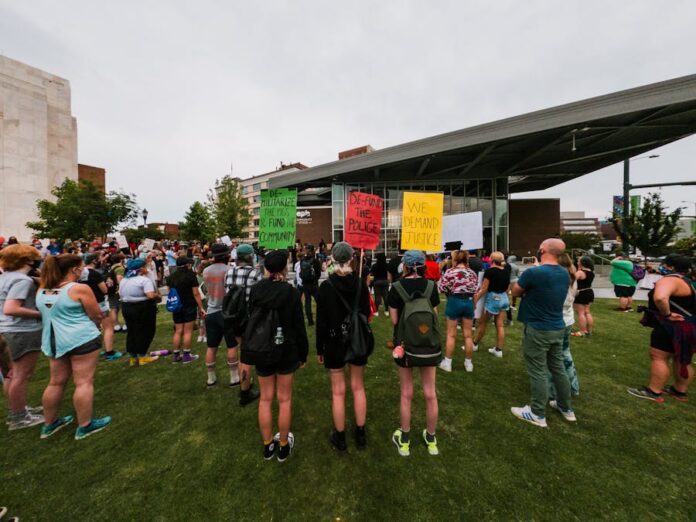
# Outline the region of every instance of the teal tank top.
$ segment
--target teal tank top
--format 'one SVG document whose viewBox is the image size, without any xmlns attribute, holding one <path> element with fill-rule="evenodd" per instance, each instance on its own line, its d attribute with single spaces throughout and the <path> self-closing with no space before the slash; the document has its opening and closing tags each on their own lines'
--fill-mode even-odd
<svg viewBox="0 0 696 522">
<path fill-rule="evenodd" d="M 60 358 L 72 350 L 89 342 L 100 336 L 100 331 L 86 313 L 81 303 L 70 298 L 68 294 L 70 288 L 78 283 L 69 283 L 63 287 L 55 290 L 40 289 L 36 299 L 37 308 L 41 312 L 43 325 L 42 336 L 42 352 L 50 358 Z"/>
</svg>

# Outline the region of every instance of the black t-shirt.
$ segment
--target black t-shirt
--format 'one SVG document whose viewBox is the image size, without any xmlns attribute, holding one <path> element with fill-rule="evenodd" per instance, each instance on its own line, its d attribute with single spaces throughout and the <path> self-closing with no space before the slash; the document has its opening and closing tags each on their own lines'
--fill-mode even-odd
<svg viewBox="0 0 696 522">
<path fill-rule="evenodd" d="M 105 280 L 103 276 L 95 269 L 89 268 L 88 270 L 89 274 L 86 283 L 90 288 L 94 294 L 96 299 L 99 304 L 104 301 L 105 294 L 99 289 L 99 285 Z"/>
<path fill-rule="evenodd" d="M 381 263 L 377 262 L 371 268 L 370 272 L 373 276 L 375 280 L 386 280 L 388 275 L 388 265 L 384 262 Z"/>
<path fill-rule="evenodd" d="M 193 288 L 199 287 L 199 283 L 195 273 L 191 270 L 181 268 L 168 277 L 168 284 L 170 287 L 174 287 L 179 295 L 183 308 L 194 308 L 198 306 L 193 295 Z"/>
<path fill-rule="evenodd" d="M 502 293 L 506 292 L 509 286 L 510 280 L 510 272 L 504 269 L 498 268 L 489 268 L 484 273 L 484 279 L 488 279 L 489 282 L 488 287 L 488 292 Z"/>
<path fill-rule="evenodd" d="M 423 293 L 426 289 L 429 280 L 423 278 L 401 278 L 399 281 L 408 295 L 412 296 L 418 292 Z M 390 308 L 396 308 L 401 316 L 405 304 L 392 284 L 392 286 L 387 297 L 387 303 Z M 430 302 L 433 307 L 439 306 L 440 301 L 436 283 L 431 294 Z"/>
<path fill-rule="evenodd" d="M 391 258 L 388 264 L 388 269 L 387 267 L 388 272 L 391 276 L 393 282 L 400 278 L 400 274 L 398 270 L 399 266 L 401 263 L 401 256 L 396 256 Z"/>
</svg>

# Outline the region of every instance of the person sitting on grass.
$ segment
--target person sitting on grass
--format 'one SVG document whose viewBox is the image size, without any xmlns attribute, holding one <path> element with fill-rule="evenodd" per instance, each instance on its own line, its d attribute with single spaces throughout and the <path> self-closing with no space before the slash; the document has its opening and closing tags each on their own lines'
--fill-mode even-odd
<svg viewBox="0 0 696 522">
<path fill-rule="evenodd" d="M 242 340 L 244 348 L 240 357 L 243 364 L 255 366 L 261 393 L 258 410 L 259 425 L 263 443 L 263 455 L 265 460 L 272 459 L 279 444 L 277 459 L 281 463 L 290 456 L 294 443 L 294 436 L 290 430 L 292 417 L 292 390 L 295 371 L 305 365 L 308 352 L 308 343 L 299 292 L 286 282 L 288 254 L 288 250 L 275 250 L 267 254 L 264 260 L 265 278 L 251 287 L 248 306 L 249 324 Z M 257 333 L 255 319 L 255 318 L 277 318 L 275 338 L 261 340 L 264 355 L 273 354 L 262 358 L 259 351 L 252 350 L 252 337 Z M 278 402 L 278 433 L 273 437 L 272 430 L 273 424 L 272 407 L 274 395 Z M 258 346 L 259 337 L 257 334 L 253 346 Z M 266 345 L 273 342 L 273 346 Z"/>
<path fill-rule="evenodd" d="M 181 310 L 172 313 L 174 325 L 174 332 L 172 340 L 173 363 L 179 363 L 188 364 L 197 360 L 199 356 L 191 353 L 193 329 L 197 316 L 205 317 L 205 312 L 200 295 L 198 279 L 192 269 L 193 265 L 193 259 L 183 256 L 176 259 L 177 269 L 168 279 L 167 283 L 170 288 L 175 288 L 181 302 Z M 180 352 L 183 347 L 183 356 Z"/>
<path fill-rule="evenodd" d="M 73 401 L 78 421 L 75 439 L 80 440 L 100 431 L 111 423 L 111 417 L 93 418 L 94 378 L 101 346 L 101 336 L 99 328 L 103 315 L 92 291 L 87 285 L 77 284 L 83 269 L 83 260 L 79 255 L 65 254 L 47 257 L 42 270 L 40 288 L 36 300 L 43 322 L 41 351 L 49 358 L 50 380 L 43 394 L 43 403 L 45 423 L 41 431 L 41 438 L 48 438 L 73 421 L 72 415 L 58 416 L 58 411 L 67 383 L 71 376 L 75 385 Z"/>
<path fill-rule="evenodd" d="M 501 313 L 509 308 L 509 301 L 507 292 L 510 284 L 510 273 L 504 266 L 504 255 L 500 252 L 494 252 L 489 256 L 490 268 L 485 270 L 481 287 L 474 297 L 474 304 L 478 303 L 482 298 L 484 303 L 484 310 L 474 341 L 474 349 L 476 351 L 486 332 L 486 326 L 492 316 L 496 329 L 496 345 L 488 350 L 492 355 L 501 358 L 503 354 L 505 335 L 505 316 Z"/>
<path fill-rule="evenodd" d="M 410 456 L 411 407 L 413 395 L 413 365 L 418 364 L 425 401 L 426 419 L 426 428 L 421 432 L 429 453 L 434 456 L 439 454 L 436 437 L 436 431 L 438 419 L 438 405 L 436 387 L 436 369 L 441 359 L 437 309 L 439 302 L 439 296 L 433 282 L 425 279 L 425 256 L 422 251 L 408 250 L 402 258 L 403 272 L 401 278 L 393 284 L 388 295 L 391 320 L 394 327 L 394 361 L 399 367 L 400 389 L 400 428 L 394 431 L 392 438 L 400 456 Z M 415 337 L 414 329 L 419 330 L 424 338 L 431 339 L 430 350 L 431 356 L 420 358 L 417 354 L 409 355 L 408 351 L 415 351 L 403 338 L 407 329 L 410 337 Z M 412 319 L 424 320 L 421 324 L 414 324 L 400 323 L 408 303 L 424 299 L 429 302 L 429 309 L 411 315 Z M 428 312 L 434 317 L 429 319 Z"/>
<path fill-rule="evenodd" d="M 669 254 L 664 260 L 660 268 L 660 273 L 665 276 L 655 284 L 655 288 L 648 293 L 648 309 L 646 319 L 643 324 L 652 328 L 650 339 L 650 355 L 651 363 L 649 385 L 638 388 L 628 388 L 628 393 L 636 397 L 650 400 L 660 403 L 664 402 L 663 390 L 677 400 L 686 401 L 688 388 L 694 377 L 694 371 L 691 363 L 692 355 L 696 347 L 696 297 L 694 289 L 694 278 L 690 258 L 677 254 Z M 670 375 L 670 359 L 674 370 L 674 384 L 665 388 Z"/>
<path fill-rule="evenodd" d="M 317 306 L 316 337 L 318 362 L 329 370 L 332 393 L 332 409 L 334 425 L 330 438 L 331 445 L 339 451 L 345 451 L 347 447 L 345 436 L 345 403 L 346 387 L 344 369 L 347 363 L 350 369 L 350 381 L 355 413 L 355 440 L 357 448 L 366 448 L 366 411 L 367 407 L 364 383 L 364 372 L 368 356 L 346 360 L 348 347 L 342 333 L 347 315 L 356 307 L 356 295 L 358 311 L 366 317 L 370 317 L 371 309 L 369 299 L 369 291 L 364 282 L 354 270 L 353 249 L 347 242 L 336 242 L 330 255 L 335 265 L 332 274 L 319 287 Z"/>
<path fill-rule="evenodd" d="M 473 371 L 473 364 L 472 360 L 473 350 L 472 329 L 474 313 L 473 297 L 477 289 L 478 283 L 478 277 L 475 272 L 468 267 L 468 252 L 464 250 L 457 250 L 451 253 L 452 267 L 445 272 L 438 285 L 438 290 L 447 295 L 447 302 L 445 313 L 447 324 L 446 354 L 439 366 L 443 371 L 452 372 L 452 359 L 455 349 L 457 333 L 457 324 L 461 321 L 463 330 L 465 357 L 465 368 L 467 372 Z"/>
</svg>

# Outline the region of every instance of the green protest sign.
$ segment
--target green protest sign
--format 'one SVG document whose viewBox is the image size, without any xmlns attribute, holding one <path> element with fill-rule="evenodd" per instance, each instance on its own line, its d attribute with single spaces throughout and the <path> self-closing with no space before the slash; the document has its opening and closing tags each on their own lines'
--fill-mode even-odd
<svg viewBox="0 0 696 522">
<path fill-rule="evenodd" d="M 259 246 L 269 249 L 284 249 L 295 245 L 296 224 L 297 190 L 288 189 L 272 189 L 261 192 L 261 201 L 259 223 L 259 235 L 258 242 Z"/>
</svg>

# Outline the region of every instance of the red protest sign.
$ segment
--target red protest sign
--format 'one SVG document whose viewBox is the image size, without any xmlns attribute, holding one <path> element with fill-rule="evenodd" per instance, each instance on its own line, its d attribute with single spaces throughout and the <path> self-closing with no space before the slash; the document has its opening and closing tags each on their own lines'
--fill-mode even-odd
<svg viewBox="0 0 696 522">
<path fill-rule="evenodd" d="M 355 248 L 374 249 L 379 245 L 383 207 L 383 199 L 379 196 L 358 192 L 349 192 L 346 213 L 344 239 Z"/>
</svg>

